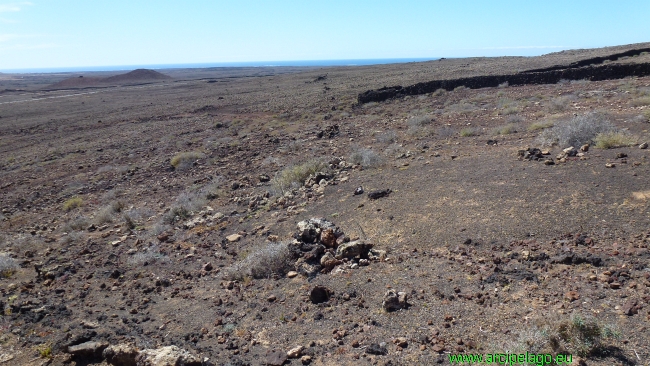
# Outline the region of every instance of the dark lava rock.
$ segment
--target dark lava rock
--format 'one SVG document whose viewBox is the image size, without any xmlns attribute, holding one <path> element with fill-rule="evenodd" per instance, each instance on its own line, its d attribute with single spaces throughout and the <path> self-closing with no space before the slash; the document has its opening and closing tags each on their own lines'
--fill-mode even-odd
<svg viewBox="0 0 650 366">
<path fill-rule="evenodd" d="M 590 264 L 596 267 L 602 266 L 604 264 L 602 258 L 588 254 L 584 256 L 574 253 L 569 253 L 567 254 L 563 254 L 550 258 L 550 263 L 555 263 L 571 265 L 575 265 L 579 264 L 586 263 Z"/>
<path fill-rule="evenodd" d="M 366 350 L 367 355 L 368 354 L 377 355 L 385 355 L 389 354 L 387 348 L 378 344 L 372 343 L 374 344 L 370 344 Z"/>
<path fill-rule="evenodd" d="M 378 190 L 368 193 L 368 198 L 371 199 L 377 199 L 381 198 L 386 197 L 392 192 L 390 189 L 386 189 L 382 190 Z"/>
<path fill-rule="evenodd" d="M 322 286 L 318 285 L 320 286 L 316 286 L 311 290 L 310 295 L 310 299 L 312 303 L 316 304 L 325 302 L 329 301 L 330 297 L 332 293 L 327 287 Z"/>
</svg>

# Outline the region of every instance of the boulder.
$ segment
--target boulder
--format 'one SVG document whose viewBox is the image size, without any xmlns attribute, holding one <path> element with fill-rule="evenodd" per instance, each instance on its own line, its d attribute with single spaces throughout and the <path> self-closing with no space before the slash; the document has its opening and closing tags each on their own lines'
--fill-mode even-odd
<svg viewBox="0 0 650 366">
<path fill-rule="evenodd" d="M 102 357 L 110 364 L 116 366 L 136 366 L 136 358 L 139 352 L 138 352 L 137 348 L 127 344 L 119 344 L 115 345 L 112 345 L 103 350 Z"/>
<path fill-rule="evenodd" d="M 146 349 L 140 352 L 136 358 L 136 364 L 139 366 L 201 366 L 202 364 L 201 360 L 191 354 L 187 351 L 175 346 L 169 346 L 156 349 Z"/>
<path fill-rule="evenodd" d="M 336 259 L 346 258 L 367 257 L 368 252 L 373 246 L 373 244 L 362 242 L 364 241 L 356 240 L 358 241 L 353 241 L 339 245 L 336 251 Z"/>
<path fill-rule="evenodd" d="M 96 357 L 101 355 L 103 350 L 108 347 L 107 343 L 91 341 L 90 341 L 76 345 L 68 347 L 68 353 L 69 353 L 75 356 Z"/>
<path fill-rule="evenodd" d="M 402 309 L 408 308 L 407 295 L 405 292 L 396 292 L 393 290 L 388 290 L 385 295 L 382 303 L 382 307 L 385 311 L 390 312 Z"/>
</svg>

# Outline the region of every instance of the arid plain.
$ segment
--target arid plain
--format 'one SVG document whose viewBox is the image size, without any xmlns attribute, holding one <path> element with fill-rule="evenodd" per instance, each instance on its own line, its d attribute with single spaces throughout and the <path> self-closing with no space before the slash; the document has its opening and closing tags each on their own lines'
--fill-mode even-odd
<svg viewBox="0 0 650 366">
<path fill-rule="evenodd" d="M 157 70 L 139 70 L 133 73 L 0 74 L 0 365 L 201 365 L 404 365 L 447 364 L 449 354 L 524 352 L 572 354 L 574 365 L 646 365 L 650 360 L 650 148 L 650 76 L 597 81 L 566 80 L 553 84 L 454 89 L 360 104 L 357 95 L 371 89 L 474 76 L 515 74 L 650 47 L 648 43 L 598 49 L 568 51 L 536 57 L 445 59 L 420 63 L 324 68 L 273 67 Z M 601 63 L 609 65 L 650 63 L 647 51 Z"/>
</svg>

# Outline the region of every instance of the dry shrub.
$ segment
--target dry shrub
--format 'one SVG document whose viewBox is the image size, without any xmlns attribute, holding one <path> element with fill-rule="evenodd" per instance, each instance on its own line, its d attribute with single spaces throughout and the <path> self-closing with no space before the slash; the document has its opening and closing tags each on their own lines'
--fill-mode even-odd
<svg viewBox="0 0 650 366">
<path fill-rule="evenodd" d="M 561 96 L 551 100 L 547 106 L 547 109 L 551 112 L 555 113 L 562 112 L 568 109 L 569 106 L 572 101 L 575 100 L 575 96 Z"/>
<path fill-rule="evenodd" d="M 598 134 L 612 132 L 616 129 L 605 114 L 597 112 L 590 112 L 585 114 L 573 117 L 573 119 L 557 123 L 553 128 L 544 130 L 539 136 L 538 139 L 541 144 L 547 146 L 557 144 L 561 147 L 565 147 L 572 146 L 576 147 L 586 143 L 591 143 Z"/>
<path fill-rule="evenodd" d="M 360 165 L 366 168 L 378 167 L 384 162 L 380 155 L 376 153 L 371 149 L 355 147 L 350 157 L 350 162 Z"/>
<path fill-rule="evenodd" d="M 282 242 L 278 243 L 270 243 L 250 253 L 242 260 L 235 264 L 227 270 L 225 276 L 231 280 L 238 280 L 242 281 L 246 278 L 268 278 L 275 274 L 281 276 L 285 274 L 289 271 L 293 270 L 295 259 L 288 246 L 289 242 Z"/>
<path fill-rule="evenodd" d="M 4 254 L 0 254 L 0 278 L 9 278 L 18 270 L 19 266 L 14 259 Z"/>
<path fill-rule="evenodd" d="M 181 220 L 187 219 L 189 217 L 195 212 L 201 209 L 207 203 L 205 199 L 199 195 L 185 192 L 178 196 L 176 200 L 167 213 L 163 217 L 163 222 L 167 224 L 173 224 Z"/>
<path fill-rule="evenodd" d="M 389 144 L 393 143 L 397 141 L 397 136 L 395 132 L 395 131 L 390 130 L 384 132 L 377 136 L 377 141 L 381 143 L 388 144 Z"/>
<path fill-rule="evenodd" d="M 134 266 L 145 266 L 150 265 L 156 263 L 160 263 L 167 262 L 169 259 L 165 254 L 161 253 L 159 247 L 156 245 L 152 245 L 144 251 L 138 252 L 134 254 L 128 259 L 128 263 Z"/>
<path fill-rule="evenodd" d="M 506 125 L 500 126 L 494 129 L 493 134 L 498 135 L 506 135 L 514 133 L 516 133 L 518 129 L 516 125 L 511 123 Z"/>
<path fill-rule="evenodd" d="M 433 118 L 431 116 L 427 115 L 422 115 L 418 116 L 413 116 L 408 119 L 407 123 L 409 127 L 413 127 L 415 126 L 420 127 L 428 125 L 432 123 L 433 122 Z"/>
<path fill-rule="evenodd" d="M 182 170 L 190 168 L 196 160 L 204 157 L 203 153 L 195 151 L 190 152 L 182 152 L 175 155 L 171 158 L 170 163 L 175 169 Z"/>
</svg>

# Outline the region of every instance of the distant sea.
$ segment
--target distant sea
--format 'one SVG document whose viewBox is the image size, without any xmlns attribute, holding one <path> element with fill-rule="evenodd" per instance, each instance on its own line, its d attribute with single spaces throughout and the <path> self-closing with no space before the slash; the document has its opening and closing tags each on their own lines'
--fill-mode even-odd
<svg viewBox="0 0 650 366">
<path fill-rule="evenodd" d="M 388 58 L 384 59 L 361 59 L 339 60 L 322 60 L 276 61 L 240 62 L 202 63 L 172 64 L 134 65 L 104 66 L 78 67 L 50 68 L 12 69 L 0 69 L 0 72 L 11 73 L 47 73 L 70 72 L 99 71 L 129 71 L 141 68 L 158 70 L 171 69 L 196 68 L 233 67 L 272 67 L 291 66 L 314 67 L 343 66 L 359 66 L 398 63 L 417 62 L 436 60 L 439 58 Z"/>
</svg>

